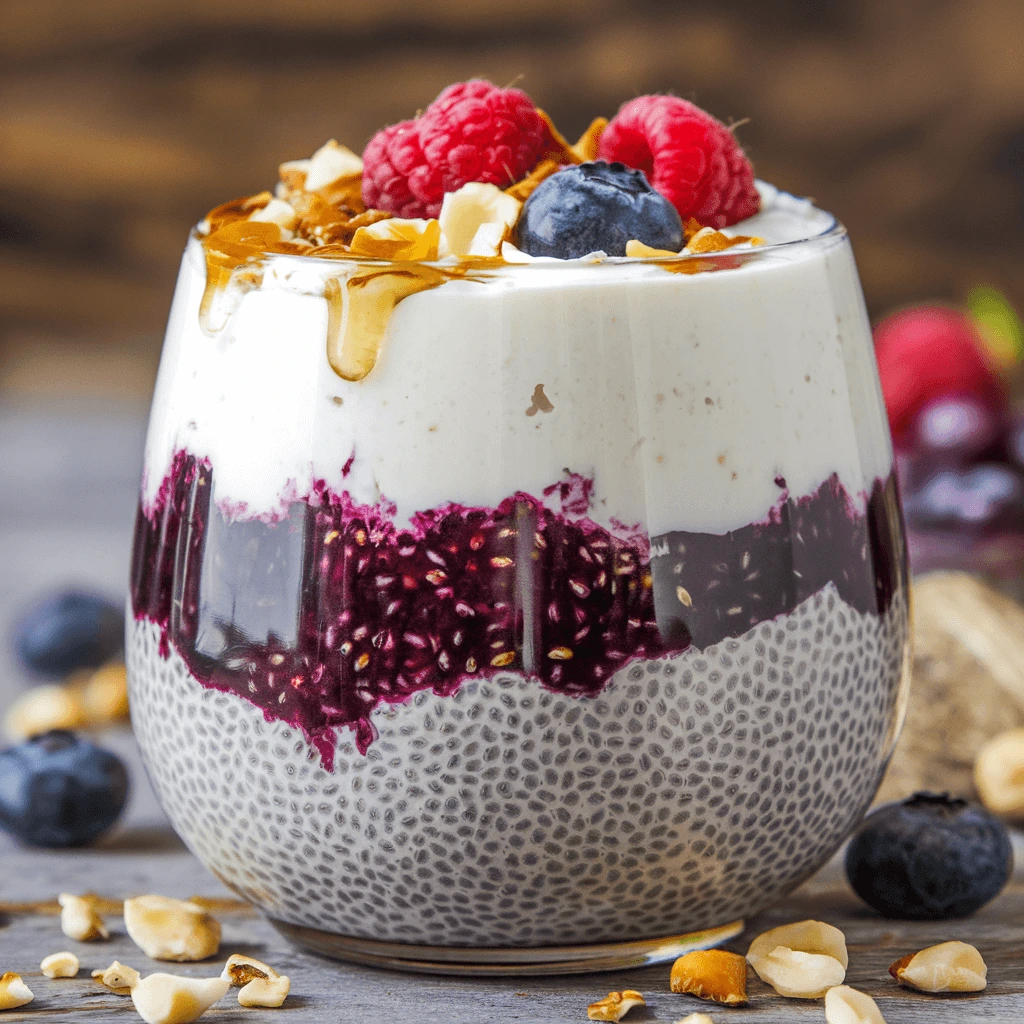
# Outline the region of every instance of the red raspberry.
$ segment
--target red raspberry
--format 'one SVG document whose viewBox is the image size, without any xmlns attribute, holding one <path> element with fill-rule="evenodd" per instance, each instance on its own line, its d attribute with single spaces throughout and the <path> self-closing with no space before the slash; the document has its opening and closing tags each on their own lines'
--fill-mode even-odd
<svg viewBox="0 0 1024 1024">
<path fill-rule="evenodd" d="M 488 182 L 505 188 L 524 177 L 537 164 L 546 144 L 546 129 L 529 96 L 517 89 L 500 89 L 483 80 L 476 79 L 447 87 L 416 121 L 404 121 L 375 134 L 364 152 L 363 198 L 367 206 L 391 211 L 402 217 L 437 217 L 444 193 L 454 191 L 468 182 Z"/>
<path fill-rule="evenodd" d="M 972 322 L 965 313 L 947 307 L 926 305 L 906 309 L 887 317 L 874 330 L 874 340 L 879 373 L 892 432 L 898 443 L 903 439 L 919 410 L 931 399 L 954 396 L 970 396 L 979 399 L 996 412 L 1005 407 L 1005 389 L 1000 379 L 988 364 L 981 350 L 979 338 Z"/>
<path fill-rule="evenodd" d="M 650 95 L 639 97 L 625 104 L 610 122 L 600 138 L 599 153 L 601 159 L 620 162 L 645 172 L 652 186 L 673 204 L 684 221 L 692 216 L 705 226 L 719 228 L 736 223 L 756 213 L 761 205 L 751 165 L 729 129 L 706 112 L 685 100 L 673 96 Z"/>
</svg>

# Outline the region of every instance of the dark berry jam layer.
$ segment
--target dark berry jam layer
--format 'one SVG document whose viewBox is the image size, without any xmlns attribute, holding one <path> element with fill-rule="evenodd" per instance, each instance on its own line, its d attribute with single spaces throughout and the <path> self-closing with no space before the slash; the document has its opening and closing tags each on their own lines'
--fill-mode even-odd
<svg viewBox="0 0 1024 1024">
<path fill-rule="evenodd" d="M 387 502 L 364 507 L 322 484 L 269 519 L 241 519 L 212 499 L 214 481 L 210 464 L 179 451 L 152 505 L 138 512 L 132 570 L 133 613 L 161 626 L 164 656 L 172 643 L 202 684 L 241 696 L 261 708 L 269 719 L 281 719 L 304 731 L 330 768 L 338 727 L 351 728 L 363 753 L 375 737 L 369 715 L 380 704 L 398 704 L 421 689 L 449 695 L 465 680 L 514 670 L 568 695 L 593 695 L 624 664 L 738 636 L 757 623 L 788 612 L 831 581 L 846 603 L 864 612 L 884 613 L 905 576 L 905 558 L 894 479 L 876 483 L 862 514 L 834 477 L 812 495 L 793 501 L 784 494 L 769 520 L 723 535 L 671 533 L 650 540 L 636 531 L 608 531 L 588 518 L 590 481 L 571 475 L 545 492 L 560 511 L 528 494 L 514 494 L 492 510 L 451 505 L 417 514 L 407 529 L 400 529 Z"/>
</svg>

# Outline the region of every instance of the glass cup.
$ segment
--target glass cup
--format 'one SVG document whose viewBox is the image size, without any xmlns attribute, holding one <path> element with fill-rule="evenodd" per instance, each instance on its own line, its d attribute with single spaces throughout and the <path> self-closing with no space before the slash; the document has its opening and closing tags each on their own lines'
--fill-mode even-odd
<svg viewBox="0 0 1024 1024">
<path fill-rule="evenodd" d="M 702 256 L 507 265 L 487 260 L 447 268 L 274 253 L 238 260 L 192 236 L 184 255 L 154 398 L 135 542 L 127 650 L 133 722 L 147 767 L 170 821 L 207 868 L 302 945 L 337 957 L 411 969 L 488 974 L 591 970 L 663 960 L 737 935 L 744 919 L 795 888 L 835 852 L 868 807 L 891 754 L 904 710 L 908 677 L 906 560 L 891 449 L 860 285 L 846 231 L 829 217 L 808 238 Z"/>
</svg>

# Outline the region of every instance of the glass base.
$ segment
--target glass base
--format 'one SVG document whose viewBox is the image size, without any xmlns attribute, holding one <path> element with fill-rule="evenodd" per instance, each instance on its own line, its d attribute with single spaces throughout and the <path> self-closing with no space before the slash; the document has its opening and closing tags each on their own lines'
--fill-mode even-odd
<svg viewBox="0 0 1024 1024">
<path fill-rule="evenodd" d="M 648 940 L 590 945 L 513 948 L 474 948 L 429 946 L 355 938 L 284 922 L 270 917 L 270 923 L 285 937 L 302 948 L 335 959 L 366 965 L 418 973 L 466 976 L 515 976 L 577 974 L 640 967 L 672 960 L 690 951 L 715 947 L 739 935 L 745 926 L 742 920 L 717 927 L 680 935 Z"/>
</svg>

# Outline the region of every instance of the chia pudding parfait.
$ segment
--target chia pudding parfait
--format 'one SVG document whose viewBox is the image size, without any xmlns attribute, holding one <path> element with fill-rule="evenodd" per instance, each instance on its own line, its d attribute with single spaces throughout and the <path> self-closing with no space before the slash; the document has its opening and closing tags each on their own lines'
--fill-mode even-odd
<svg viewBox="0 0 1024 1024">
<path fill-rule="evenodd" d="M 829 214 L 756 180 L 729 129 L 676 97 L 638 97 L 571 146 L 522 92 L 475 81 L 450 87 L 416 119 L 379 132 L 360 157 L 331 141 L 308 160 L 283 164 L 278 189 L 217 207 L 193 232 L 183 257 L 153 403 L 135 540 L 127 649 L 133 722 L 152 782 L 176 830 L 210 870 L 300 944 L 337 957 L 416 970 L 474 973 L 549 973 L 648 963 L 732 938 L 747 917 L 796 887 L 837 849 L 870 804 L 898 734 L 907 691 L 907 572 L 891 447 L 861 291 L 847 233 Z"/>
</svg>

